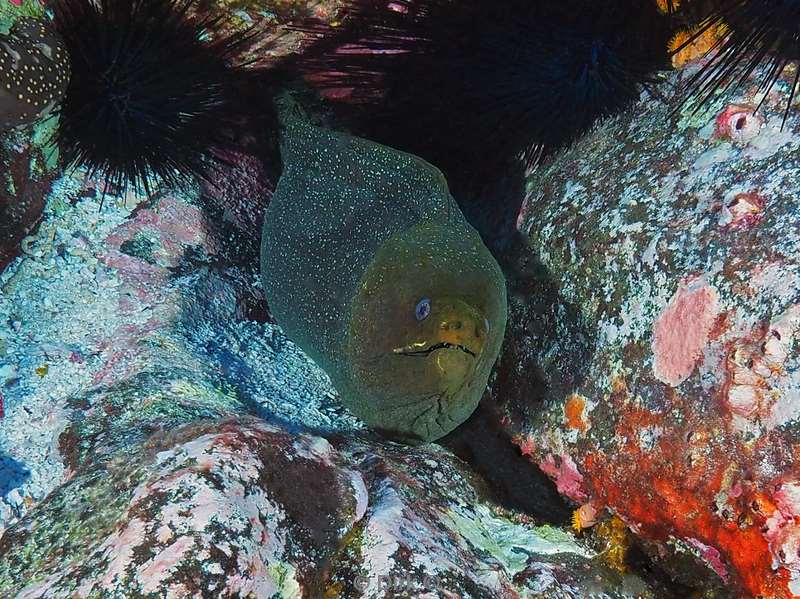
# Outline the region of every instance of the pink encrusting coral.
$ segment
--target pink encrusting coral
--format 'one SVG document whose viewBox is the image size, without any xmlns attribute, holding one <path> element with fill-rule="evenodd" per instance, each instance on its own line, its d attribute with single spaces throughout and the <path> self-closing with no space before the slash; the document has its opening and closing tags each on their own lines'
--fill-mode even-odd
<svg viewBox="0 0 800 599">
<path fill-rule="evenodd" d="M 702 542 L 696 539 L 688 539 L 688 543 L 697 549 L 709 565 L 720 577 L 723 581 L 727 582 L 729 577 L 728 570 L 726 565 L 719 552 L 716 548 L 709 546 Z"/>
<path fill-rule="evenodd" d="M 769 540 L 775 568 L 782 567 L 787 568 L 791 573 L 793 586 L 800 594 L 800 482 L 795 479 L 781 481 L 774 496 L 776 507 L 767 521 L 765 537 Z"/>
<path fill-rule="evenodd" d="M 222 597 L 253 587 L 278 592 L 293 581 L 276 582 L 268 573 L 267 563 L 283 553 L 282 535 L 276 529 L 284 518 L 280 508 L 253 481 L 258 479 L 263 464 L 261 457 L 243 445 L 248 438 L 275 442 L 286 441 L 286 437 L 271 427 L 264 426 L 233 432 L 231 428 L 220 427 L 220 432 L 201 435 L 156 454 L 150 478 L 133 490 L 126 524 L 121 531 L 105 541 L 100 548 L 110 559 L 84 581 L 78 591 L 79 598 L 111 591 L 124 586 L 146 594 L 159 592 L 168 583 L 187 583 L 185 574 L 188 564 L 200 558 L 203 548 L 210 548 L 215 555 L 223 555 L 226 551 L 212 539 L 223 530 L 237 530 L 240 534 L 227 551 L 236 547 L 240 559 L 251 565 L 229 581 L 236 589 L 219 592 Z M 132 515 L 136 513 L 147 514 L 146 521 Z M 165 535 L 164 526 L 175 533 Z M 209 468 L 217 479 L 209 479 Z M 210 563 L 208 551 L 203 554 Z"/>
<path fill-rule="evenodd" d="M 150 206 L 136 211 L 131 218 L 115 229 L 105 240 L 106 247 L 99 259 L 113 271 L 113 275 L 102 275 L 106 279 L 119 278 L 121 285 L 115 281 L 110 286 L 118 291 L 118 311 L 129 316 L 128 321 L 117 328 L 111 336 L 96 339 L 93 350 L 103 356 L 103 364 L 94 374 L 93 383 L 127 380 L 138 371 L 147 352 L 141 343 L 142 339 L 162 329 L 176 316 L 177 306 L 169 300 L 169 279 L 188 248 L 202 248 L 202 252 L 211 253 L 215 251 L 212 240 L 206 237 L 202 214 L 197 207 L 168 196 Z"/>
<path fill-rule="evenodd" d="M 775 500 L 782 513 L 793 516 L 800 516 L 800 481 L 789 479 L 781 482 L 775 494 Z"/>
<path fill-rule="evenodd" d="M 214 252 L 213 242 L 205 236 L 204 220 L 201 211 L 196 207 L 166 196 L 155 206 L 138 210 L 134 217 L 115 230 L 106 240 L 108 249 L 102 258 L 107 265 L 118 270 L 122 277 L 141 298 L 146 299 L 141 294 L 153 294 L 164 285 L 170 274 L 169 269 L 178 265 L 185 247 L 206 245 L 205 251 Z"/>
<path fill-rule="evenodd" d="M 790 573 L 790 587 L 795 597 L 800 591 L 800 526 L 797 521 L 800 516 L 792 513 L 785 513 L 781 510 L 776 509 L 766 521 L 764 537 L 769 541 L 769 547 L 772 557 L 772 568 L 776 570 L 780 568 Z"/>
<path fill-rule="evenodd" d="M 667 307 L 654 323 L 652 347 L 653 355 L 653 372 L 656 378 L 672 386 L 677 386 L 689 377 L 695 367 L 696 363 L 709 339 L 709 334 L 719 314 L 719 296 L 717 290 L 701 278 L 680 285 Z"/>
<path fill-rule="evenodd" d="M 555 481 L 558 491 L 564 495 L 577 502 L 584 502 L 587 496 L 582 487 L 583 479 L 583 475 L 579 472 L 575 463 L 570 455 L 563 453 L 559 456 L 555 457 L 551 454 L 546 457 L 543 461 L 539 462 L 540 469 Z"/>
<path fill-rule="evenodd" d="M 86 580 L 77 591 L 78 597 L 88 597 L 98 588 L 114 588 L 120 580 L 124 578 L 135 548 L 145 541 L 146 525 L 140 518 L 132 518 L 116 533 L 105 540 L 98 550 L 106 559 L 99 581 Z"/>
<path fill-rule="evenodd" d="M 748 142 L 759 134 L 764 123 L 764 116 L 756 111 L 756 106 L 732 104 L 726 107 L 717 117 L 715 123 L 715 137 L 739 144 Z"/>
<path fill-rule="evenodd" d="M 368 596 L 463 597 L 477 589 L 485 596 L 514 598 L 540 588 L 550 590 L 554 576 L 575 598 L 599 589 L 614 591 L 601 577 L 593 572 L 588 553 L 565 534 L 548 527 L 541 536 L 535 527 L 506 517 L 478 499 L 459 460 L 436 446 L 411 449 L 394 444 L 365 445 L 361 439 L 338 438 L 335 448 L 323 438 L 289 432 L 248 416 L 219 421 L 202 420 L 148 440 L 142 447 L 124 449 L 124 459 L 114 460 L 114 471 L 122 475 L 111 490 L 125 499 L 116 515 L 102 504 L 104 528 L 87 530 L 87 558 L 62 565 L 55 559 L 47 563 L 58 571 L 39 579 L 25 591 L 26 599 L 60 596 L 82 598 L 119 593 L 126 596 L 155 595 L 166 597 L 200 596 L 201 589 L 223 599 L 238 597 Z M 502 543 L 507 541 L 516 546 L 530 545 L 534 552 L 523 560 L 505 558 Z M 98 480 L 94 474 L 79 473 L 72 486 Z M 345 592 L 351 585 L 364 591 L 356 595 Z M 46 524 L 35 518 L 29 526 L 35 529 Z M 53 500 L 61 505 L 60 491 Z M 569 555 L 569 565 L 559 564 Z"/>
<path fill-rule="evenodd" d="M 92 383 L 97 384 L 110 381 L 122 381 L 127 380 L 136 374 L 141 367 L 143 358 L 147 355 L 146 349 L 140 343 L 147 335 L 157 331 L 163 327 L 167 315 L 174 315 L 175 310 L 165 306 L 163 311 L 159 309 L 159 318 L 153 317 L 140 324 L 127 324 L 119 327 L 110 338 L 97 339 L 95 347 L 95 351 L 103 358 L 102 366 L 93 374 Z"/>
</svg>

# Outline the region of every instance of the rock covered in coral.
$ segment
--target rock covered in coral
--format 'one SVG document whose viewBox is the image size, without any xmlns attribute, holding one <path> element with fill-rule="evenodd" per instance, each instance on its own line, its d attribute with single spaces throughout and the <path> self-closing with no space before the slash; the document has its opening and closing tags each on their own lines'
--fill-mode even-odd
<svg viewBox="0 0 800 599">
<path fill-rule="evenodd" d="M 639 578 L 610 570 L 570 535 L 493 506 L 477 492 L 467 465 L 436 446 L 409 448 L 378 440 L 339 404 L 326 376 L 272 325 L 244 319 L 239 303 L 257 276 L 257 267 L 223 261 L 227 240 L 218 223 L 208 223 L 197 195 L 161 192 L 148 199 L 132 194 L 116 200 L 85 190 L 79 177 L 59 179 L 28 252 L 0 275 L 0 373 L 6 408 L 0 428 L 0 468 L 17 471 L 0 502 L 0 595 L 4 597 L 125 596 L 388 597 L 497 597 L 533 592 L 545 597 L 655 597 Z"/>
<path fill-rule="evenodd" d="M 562 494 L 593 511 L 611 510 L 643 537 L 671 543 L 701 558 L 730 589 L 747 596 L 782 598 L 800 595 L 800 561 L 797 556 L 800 474 L 797 447 L 800 430 L 800 226 L 800 153 L 800 116 L 795 109 L 781 130 L 787 82 L 772 91 L 758 111 L 755 87 L 719 99 L 703 111 L 692 113 L 691 106 L 674 115 L 658 99 L 644 99 L 630 115 L 610 121 L 532 175 L 517 227 L 529 241 L 528 278 L 516 279 L 510 318 L 513 326 L 492 395 L 501 405 L 523 451 L 553 478 Z"/>
<path fill-rule="evenodd" d="M 59 155 L 57 147 L 52 143 L 53 129 L 56 122 L 55 116 L 35 122 L 33 126 L 4 132 L 0 138 L 0 169 L 2 176 L 0 183 L 0 271 L 21 252 L 30 252 L 29 242 L 33 239 L 25 239 L 39 223 L 55 178 Z"/>
<path fill-rule="evenodd" d="M 320 436 L 290 433 L 253 417 L 224 420 L 202 420 L 158 434 L 101 460 L 89 458 L 68 481 L 0 541 L 0 589 L 26 597 L 133 595 L 176 596 L 213 593 L 214 597 L 357 597 L 422 596 L 495 597 L 535 591 L 547 597 L 611 596 L 654 597 L 636 577 L 622 577 L 591 561 L 592 553 L 559 530 L 531 526 L 482 504 L 453 456 L 432 448 L 421 450 L 339 439 L 332 444 Z"/>
<path fill-rule="evenodd" d="M 100 210 L 100 194 L 82 190 L 80 180 L 68 178 L 60 180 L 45 212 L 45 221 L 28 242 L 28 251 L 0 276 L 0 350 L 0 382 L 5 401 L 5 417 L 0 423 L 0 444 L 10 460 L 27 465 L 33 475 L 17 488 L 25 500 L 21 508 L 4 513 L 4 503 L 0 501 L 0 524 L 42 498 L 63 475 L 57 436 L 66 423 L 64 413 L 67 400 L 81 390 L 110 381 L 120 382 L 135 376 L 143 363 L 158 360 L 186 370 L 196 379 L 205 367 L 226 373 L 236 384 L 250 387 L 259 402 L 279 419 L 291 415 L 313 427 L 337 420 L 328 382 L 320 372 L 275 329 L 237 319 L 246 282 L 254 279 L 254 265 L 248 275 L 232 265 L 222 276 L 208 271 L 215 252 L 215 241 L 205 234 L 204 215 L 194 204 L 167 195 L 148 204 L 139 196 L 129 196 L 126 204 L 112 202 Z M 207 363 L 155 353 L 161 348 L 175 346 L 175 340 L 163 336 L 168 324 L 176 326 L 176 319 L 196 346 L 206 348 Z M 193 290 L 172 283 L 177 278 L 200 275 Z M 290 406 L 301 402 L 285 400 L 292 393 L 307 396 L 299 409 Z M 287 358 L 278 365 L 267 356 L 279 354 Z M 320 401 L 328 402 L 320 411 Z"/>
<path fill-rule="evenodd" d="M 0 150 L 0 160 L 4 173 L 0 186 L 0 271 L 22 250 L 28 250 L 22 242 L 40 221 L 53 180 L 53 148 L 43 144 L 40 136 L 36 132 L 20 131 L 5 135 Z M 39 129 L 46 130 L 48 125 L 42 125 Z"/>
</svg>

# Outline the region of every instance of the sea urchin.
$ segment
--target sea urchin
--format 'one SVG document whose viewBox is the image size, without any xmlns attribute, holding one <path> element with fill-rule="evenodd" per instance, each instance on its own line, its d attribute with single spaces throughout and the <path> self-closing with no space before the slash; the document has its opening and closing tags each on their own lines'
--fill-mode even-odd
<svg viewBox="0 0 800 599">
<path fill-rule="evenodd" d="M 601 119 L 630 108 L 644 89 L 659 80 L 658 72 L 670 68 L 666 46 L 671 34 L 670 17 L 659 10 L 654 0 L 558 0 L 344 0 L 341 23 L 337 28 L 311 22 L 304 29 L 320 38 L 300 59 L 300 69 L 308 81 L 333 102 L 349 127 L 362 136 L 422 157 L 442 170 L 463 212 L 490 247 L 501 248 L 513 237 L 515 220 L 524 195 L 524 172 L 545 154 L 555 151 L 589 131 Z"/>
<path fill-rule="evenodd" d="M 312 24 L 309 29 L 323 38 L 317 48 L 308 53 L 301 66 L 309 79 L 331 98 L 346 95 L 355 103 L 372 105 L 370 112 L 380 131 L 369 132 L 385 143 L 422 155 L 447 171 L 447 162 L 482 164 L 495 157 L 526 153 L 530 158 L 540 148 L 551 150 L 564 145 L 589 129 L 600 118 L 620 112 L 638 98 L 641 89 L 656 80 L 655 72 L 669 67 L 666 45 L 669 38 L 668 21 L 653 1 L 617 0 L 599 3 L 586 0 L 462 0 L 350 0 L 345 3 L 345 24 L 329 34 Z M 376 88 L 384 92 L 376 97 Z"/>
<path fill-rule="evenodd" d="M 759 85 L 763 92 L 762 103 L 781 76 L 786 66 L 800 61 L 800 0 L 716 0 L 690 38 L 674 51 L 676 52 L 708 32 L 723 27 L 727 30 L 708 51 L 710 59 L 687 83 L 688 93 L 685 98 L 697 98 L 696 107 L 700 107 L 710 100 L 718 91 L 742 85 L 758 67 L 765 66 Z M 785 123 L 800 81 L 800 65 L 793 73 L 783 118 Z M 697 0 L 685 2 L 688 9 L 706 5 Z"/>
<path fill-rule="evenodd" d="M 57 140 L 64 158 L 69 165 L 86 167 L 91 174 L 99 175 L 107 185 L 117 189 L 140 184 L 149 194 L 148 177 L 152 175 L 169 184 L 180 184 L 195 175 L 202 175 L 208 151 L 218 137 L 219 125 L 237 68 L 236 57 L 250 38 L 247 33 L 236 34 L 213 42 L 202 41 L 203 36 L 214 23 L 214 18 L 192 16 L 190 10 L 195 0 L 57 0 L 51 5 L 54 15 L 54 25 L 64 42 L 72 63 L 72 75 L 61 108 Z"/>
</svg>

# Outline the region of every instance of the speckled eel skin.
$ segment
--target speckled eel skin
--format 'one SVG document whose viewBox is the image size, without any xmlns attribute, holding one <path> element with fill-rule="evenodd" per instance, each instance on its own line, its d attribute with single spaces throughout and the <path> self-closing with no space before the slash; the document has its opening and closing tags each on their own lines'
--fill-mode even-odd
<svg viewBox="0 0 800 599">
<path fill-rule="evenodd" d="M 264 219 L 261 262 L 263 283 L 272 313 L 286 333 L 329 374 L 345 405 L 374 429 L 410 443 L 436 440 L 465 420 L 477 406 L 502 343 L 507 316 L 505 279 L 498 265 L 459 210 L 440 171 L 422 159 L 369 141 L 312 126 L 295 114 L 285 118 L 280 138 L 284 170 Z"/>
</svg>

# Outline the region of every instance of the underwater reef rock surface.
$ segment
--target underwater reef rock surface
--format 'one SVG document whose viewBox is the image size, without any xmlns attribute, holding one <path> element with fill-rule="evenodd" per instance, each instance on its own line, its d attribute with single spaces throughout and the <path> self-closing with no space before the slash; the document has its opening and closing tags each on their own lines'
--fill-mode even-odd
<svg viewBox="0 0 800 599">
<path fill-rule="evenodd" d="M 23 241 L 41 220 L 47 193 L 51 190 L 58 153 L 55 148 L 44 143 L 51 130 L 54 121 L 52 118 L 30 127 L 4 132 L 0 135 L 0 166 L 4 175 L 0 189 L 0 272 L 25 248 Z"/>
<path fill-rule="evenodd" d="M 198 194 L 161 192 L 148 199 L 132 194 L 103 202 L 77 174 L 56 181 L 28 250 L 0 275 L 0 370 L 5 415 L 0 422 L 0 597 L 40 597 L 516 597 L 523 595 L 558 598 L 657 596 L 638 577 L 613 571 L 568 532 L 532 524 L 527 517 L 499 509 L 479 495 L 466 465 L 438 446 L 405 447 L 376 439 L 340 405 L 326 376 L 271 324 L 244 319 L 241 302 L 250 302 L 258 264 L 232 264 L 223 259 L 238 232 L 234 221 L 230 237 L 220 231 L 224 221 L 204 212 Z"/>
<path fill-rule="evenodd" d="M 800 596 L 800 208 L 800 114 L 794 107 L 782 131 L 781 124 L 789 84 L 783 79 L 754 113 L 760 97 L 753 85 L 717 98 L 694 115 L 689 105 L 673 115 L 659 99 L 645 98 L 628 114 L 610 121 L 532 174 L 517 225 L 530 247 L 519 270 L 530 273 L 512 282 L 509 333 L 492 392 L 519 447 L 555 481 L 561 493 L 591 512 L 607 510 L 621 517 L 636 534 L 694 553 L 738 596 L 772 598 Z"/>
</svg>

